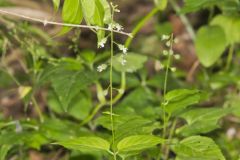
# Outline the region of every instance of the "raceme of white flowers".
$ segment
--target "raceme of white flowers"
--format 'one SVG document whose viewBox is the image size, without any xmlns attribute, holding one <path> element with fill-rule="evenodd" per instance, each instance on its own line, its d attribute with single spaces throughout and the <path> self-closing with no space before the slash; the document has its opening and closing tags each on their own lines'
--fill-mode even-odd
<svg viewBox="0 0 240 160">
<path fill-rule="evenodd" d="M 178 60 L 182 57 L 178 54 L 174 54 L 174 51 L 172 49 L 172 42 L 174 43 L 178 43 L 178 39 L 176 38 L 172 39 L 174 38 L 169 35 L 162 35 L 162 36 L 161 40 L 164 41 L 166 41 L 166 43 L 165 43 L 167 47 L 170 47 L 169 50 L 163 50 L 163 55 L 166 56 L 171 56 L 175 59 Z M 176 72 L 176 67 L 172 67 L 169 69 L 173 72 Z M 158 65 L 158 69 L 160 67 L 159 63 Z M 162 64 L 161 67 L 162 68 L 163 68 Z"/>
</svg>

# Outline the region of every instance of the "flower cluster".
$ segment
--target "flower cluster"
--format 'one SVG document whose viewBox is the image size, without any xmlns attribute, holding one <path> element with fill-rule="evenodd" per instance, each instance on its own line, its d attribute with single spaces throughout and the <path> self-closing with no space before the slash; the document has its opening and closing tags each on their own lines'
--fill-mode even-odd
<svg viewBox="0 0 240 160">
<path fill-rule="evenodd" d="M 118 47 L 120 51 L 122 51 L 123 54 L 121 56 L 121 63 L 123 66 L 126 65 L 127 61 L 126 58 L 128 49 L 123 45 L 122 44 L 118 44 Z"/>
<path fill-rule="evenodd" d="M 105 45 L 107 41 L 107 40 L 106 36 L 105 38 L 101 39 L 100 43 L 99 41 L 98 44 L 98 48 L 104 48 Z"/>
<path fill-rule="evenodd" d="M 101 72 L 107 69 L 107 65 L 106 64 L 102 64 L 98 66 L 97 69 L 98 72 Z"/>
<path fill-rule="evenodd" d="M 173 43 L 177 43 L 179 41 L 175 38 L 172 37 L 174 36 L 167 35 L 163 35 L 161 39 L 164 41 L 166 41 L 166 43 L 165 43 L 168 48 L 169 46 L 169 49 L 167 50 L 163 50 L 163 55 L 170 58 L 171 60 L 171 56 L 172 57 L 177 60 L 179 60 L 181 58 L 179 54 L 174 54 L 174 52 L 172 48 Z M 171 67 L 170 69 L 173 73 L 174 71 L 175 73 L 176 69 L 175 67 Z"/>
<path fill-rule="evenodd" d="M 115 30 L 120 32 L 121 30 L 122 32 L 124 28 L 119 24 L 117 23 L 112 23 L 108 25 L 108 30 Z"/>
</svg>

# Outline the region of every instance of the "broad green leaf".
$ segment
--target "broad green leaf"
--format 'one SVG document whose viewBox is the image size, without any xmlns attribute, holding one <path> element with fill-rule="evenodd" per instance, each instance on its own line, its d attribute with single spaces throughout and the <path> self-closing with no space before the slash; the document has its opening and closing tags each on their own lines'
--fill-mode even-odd
<svg viewBox="0 0 240 160">
<path fill-rule="evenodd" d="M 240 117 L 240 95 L 236 94 L 236 95 L 233 94 L 232 96 L 231 94 L 227 97 L 229 98 L 227 102 L 227 103 L 232 110 L 232 114 L 234 114 L 236 116 Z"/>
<path fill-rule="evenodd" d="M 82 7 L 80 0 L 65 0 L 64 3 L 62 14 L 62 18 L 64 23 L 79 24 L 81 23 L 83 18 Z M 60 33 L 58 34 L 60 35 L 64 34 L 70 31 L 71 29 L 71 27 L 63 27 Z"/>
<path fill-rule="evenodd" d="M 94 82 L 96 79 L 96 75 L 94 72 L 88 71 L 70 71 L 59 69 L 52 77 L 51 79 L 53 88 L 58 96 L 58 98 L 63 107 L 64 111 L 67 111 L 70 106 L 69 106 L 73 98 L 79 93 L 81 89 L 83 89 Z"/>
<path fill-rule="evenodd" d="M 95 0 L 95 2 L 96 6 L 94 15 L 92 24 L 102 27 L 104 27 L 104 14 L 105 14 L 103 6 L 101 2 L 99 1 L 101 0 Z M 97 32 L 98 42 L 100 42 L 105 36 L 105 31 L 101 30 L 98 30 Z"/>
<path fill-rule="evenodd" d="M 81 63 L 76 60 L 66 59 L 68 60 L 60 61 L 56 66 L 52 66 L 46 69 L 46 70 L 41 77 L 39 81 L 43 81 L 50 80 L 50 81 L 55 92 L 58 97 L 59 102 L 61 103 L 62 107 L 65 112 L 68 110 L 69 106 L 73 99 L 77 96 L 80 91 L 84 89 L 88 86 L 92 84 L 96 79 L 97 81 L 97 76 L 96 72 L 87 70 L 83 70 Z"/>
<path fill-rule="evenodd" d="M 18 145 L 23 144 L 27 147 L 36 149 L 40 149 L 41 146 L 48 143 L 48 142 L 44 135 L 43 134 L 36 131 L 27 131 L 29 132 L 24 132 L 18 133 L 14 132 L 10 132 L 2 134 L 0 134 L 0 144 L 2 145 L 6 145 L 11 146 L 13 144 Z"/>
<path fill-rule="evenodd" d="M 59 8 L 60 4 L 60 0 L 52 0 L 53 2 L 55 13 Z"/>
<path fill-rule="evenodd" d="M 69 107 L 67 111 L 67 114 L 74 117 L 74 118 L 82 120 L 87 117 L 90 112 L 91 108 L 92 108 L 92 104 L 91 97 L 86 94 L 87 93 L 79 92 L 77 96 L 72 99 L 69 105 Z M 63 109 L 61 104 L 59 101 L 57 96 L 55 92 L 53 92 L 49 91 L 48 98 L 48 105 L 51 109 L 53 111 L 59 114 L 66 114 L 66 113 Z"/>
<path fill-rule="evenodd" d="M 8 145 L 4 145 L 0 146 L 0 160 L 6 160 L 6 158 L 7 154 L 11 147 Z"/>
<path fill-rule="evenodd" d="M 85 21 L 88 23 L 86 24 L 91 24 L 92 20 L 94 17 L 95 12 L 96 8 L 95 0 L 81 0 L 83 13 Z"/>
<path fill-rule="evenodd" d="M 182 12 L 186 13 L 195 11 L 208 7 L 210 7 L 216 4 L 217 3 L 219 3 L 219 0 L 184 0 L 184 6 L 182 10 Z"/>
<path fill-rule="evenodd" d="M 211 66 L 220 58 L 224 51 L 227 45 L 226 37 L 224 31 L 221 27 L 217 26 L 205 26 L 201 28 L 200 29 L 197 33 L 196 40 L 196 52 L 198 57 L 200 61 L 205 67 L 209 67 Z"/>
<path fill-rule="evenodd" d="M 122 54 L 117 54 L 119 55 L 114 56 L 113 61 L 113 65 L 114 69 L 120 72 L 129 72 L 131 73 L 137 71 L 137 70 L 142 68 L 143 67 L 145 62 L 147 61 L 147 57 L 145 56 L 134 53 L 128 53 L 125 57 L 126 63 L 125 65 L 121 65 L 123 64 L 121 63 L 123 59 L 122 58 Z"/>
<path fill-rule="evenodd" d="M 191 136 L 193 137 L 189 137 L 183 140 L 175 146 L 174 147 L 174 152 L 176 153 L 179 160 L 225 160 L 225 159 L 219 148 L 212 139 L 208 138 L 209 137 L 195 136 Z"/>
<path fill-rule="evenodd" d="M 221 27 L 224 30 L 228 44 L 239 43 L 240 41 L 240 20 L 239 16 L 228 16 L 220 15 L 218 16 L 217 16 L 212 20 L 211 25 L 217 25 Z"/>
<path fill-rule="evenodd" d="M 104 25 L 104 15 L 105 13 L 103 3 L 99 0 L 81 0 L 83 8 L 84 19 L 88 25 L 95 25 L 101 27 L 105 26 Z M 100 41 L 104 38 L 105 34 L 105 31 L 101 30 L 98 30 L 97 33 L 98 41 Z"/>
<path fill-rule="evenodd" d="M 240 10 L 240 1 L 238 0 L 222 0 L 221 3 L 217 3 L 217 6 L 222 10 L 223 14 L 228 15 L 234 16 L 232 15 L 238 16 L 238 14 Z"/>
<path fill-rule="evenodd" d="M 123 139 L 117 144 L 117 147 L 119 154 L 123 156 L 123 157 L 128 156 L 134 154 L 136 154 L 142 151 L 143 150 L 154 147 L 156 145 L 164 142 L 164 140 L 158 137 L 150 135 L 136 135 L 134 136 L 130 136 Z"/>
<path fill-rule="evenodd" d="M 177 133 L 179 133 L 184 136 L 189 136 L 198 134 L 203 133 L 207 133 L 219 127 L 218 123 L 219 119 L 228 114 L 231 112 L 231 109 L 227 108 L 228 109 L 216 108 L 202 108 L 198 109 L 193 109 L 184 113 L 179 116 L 183 118 L 187 121 L 187 125 L 185 125 L 177 130 Z"/>
<path fill-rule="evenodd" d="M 142 117 L 134 114 L 135 113 L 129 113 L 133 111 L 131 111 L 124 108 L 128 114 L 125 115 L 115 116 L 114 120 L 115 128 L 115 141 L 116 143 L 123 139 L 123 138 L 134 135 L 140 135 L 151 134 L 153 130 L 157 128 L 157 124 L 156 126 L 152 121 Z M 99 124 L 105 128 L 111 130 L 111 123 L 110 119 L 108 115 L 104 116 L 102 116 L 97 120 L 98 124 Z"/>
<path fill-rule="evenodd" d="M 111 9 L 109 4 L 107 0 L 100 0 L 101 3 L 103 7 L 105 12 L 104 13 L 104 19 L 103 19 L 105 24 L 107 24 L 111 23 Z"/>
<path fill-rule="evenodd" d="M 168 1 L 169 0 L 154 0 L 155 5 L 161 10 L 163 10 L 167 7 Z"/>
<path fill-rule="evenodd" d="M 45 136 L 52 141 L 66 141 L 73 137 L 77 137 L 82 136 L 80 137 L 89 136 L 93 135 L 88 131 L 83 128 L 79 127 L 80 126 L 76 123 L 71 122 L 67 120 L 54 118 L 55 119 L 46 119 L 46 117 L 44 123 L 41 123 L 39 127 L 39 131 L 42 133 L 44 133 L 44 137 Z"/>
<path fill-rule="evenodd" d="M 167 113 L 172 114 L 180 111 L 191 105 L 198 103 L 201 99 L 201 92 L 197 90 L 179 89 L 175 90 L 174 90 L 167 93 L 165 97 L 166 104 L 162 104 L 165 105 L 166 112 L 169 112 Z"/>
<path fill-rule="evenodd" d="M 82 150 L 87 150 L 104 151 L 109 151 L 110 147 L 110 143 L 107 141 L 99 137 L 79 137 L 81 138 L 68 139 L 70 140 L 62 141 L 58 142 L 57 144 L 61 145 L 69 149 L 77 150 L 81 151 Z"/>
<path fill-rule="evenodd" d="M 94 61 L 96 57 L 96 53 L 94 51 L 88 50 L 86 50 L 80 53 L 81 58 L 85 59 L 83 60 L 90 64 L 92 64 Z"/>
<path fill-rule="evenodd" d="M 157 118 L 159 116 L 158 112 L 156 112 L 154 105 L 154 104 L 159 103 L 158 98 L 153 92 L 152 90 L 146 87 L 138 87 L 131 92 L 117 105 L 116 109 L 119 108 L 131 108 L 136 113 L 146 118 L 153 119 Z M 121 113 L 123 114 L 127 114 L 127 112 L 125 113 Z"/>
</svg>

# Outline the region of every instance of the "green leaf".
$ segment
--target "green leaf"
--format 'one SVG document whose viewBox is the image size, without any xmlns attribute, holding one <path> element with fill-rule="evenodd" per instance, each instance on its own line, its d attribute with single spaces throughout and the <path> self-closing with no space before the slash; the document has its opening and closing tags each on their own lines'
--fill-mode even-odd
<svg viewBox="0 0 240 160">
<path fill-rule="evenodd" d="M 102 27 L 104 27 L 104 12 L 105 14 L 104 9 L 102 3 L 101 4 L 100 0 L 95 0 L 96 7 L 94 15 L 92 24 Z M 100 42 L 105 36 L 105 31 L 101 30 L 98 30 L 97 32 L 98 42 Z"/>
<path fill-rule="evenodd" d="M 88 86 L 92 84 L 96 79 L 97 81 L 97 76 L 96 72 L 87 70 L 83 70 L 81 64 L 76 60 L 74 61 L 70 59 L 62 61 L 55 66 L 52 66 L 46 69 L 46 70 L 41 77 L 39 81 L 41 82 L 43 81 L 50 80 L 51 83 L 60 103 L 61 103 L 62 107 L 65 112 L 68 110 L 69 106 L 73 99 L 77 96 L 80 91 L 84 89 Z"/>
<path fill-rule="evenodd" d="M 90 24 L 92 19 L 93 19 L 93 18 L 95 11 L 96 7 L 95 4 L 95 0 L 81 0 L 83 13 L 85 21 L 88 23 L 86 24 Z"/>
<path fill-rule="evenodd" d="M 217 6 L 222 10 L 223 14 L 228 15 L 236 15 L 238 16 L 240 9 L 240 1 L 238 0 L 222 0 L 221 3 L 217 3 Z"/>
<path fill-rule="evenodd" d="M 9 146 L 13 144 L 18 145 L 23 144 L 27 147 L 36 149 L 40 149 L 40 145 L 41 146 L 48 143 L 48 142 L 44 135 L 36 131 L 27 131 L 29 132 L 24 132 L 20 133 L 10 132 L 2 134 L 0 134 L 0 143 L 1 145 L 5 145 Z"/>
<path fill-rule="evenodd" d="M 105 24 L 107 24 L 111 23 L 111 9 L 109 4 L 107 0 L 100 0 L 101 3 L 103 7 L 105 12 L 104 15 L 104 19 L 103 19 Z"/>
<path fill-rule="evenodd" d="M 198 90 L 179 89 L 178 89 L 176 90 L 174 90 L 167 93 L 165 97 L 166 104 L 162 104 L 162 105 L 166 105 L 165 108 L 167 113 L 172 114 L 180 111 L 191 105 L 198 103 L 201 99 L 201 92 Z"/>
<path fill-rule="evenodd" d="M 58 96 L 60 103 L 61 103 L 64 110 L 65 111 L 67 111 L 69 107 L 69 105 L 74 97 L 79 93 L 81 89 L 83 89 L 94 82 L 96 80 L 96 76 L 94 72 L 86 71 L 71 71 L 61 70 L 60 68 L 59 72 L 57 72 L 51 80 L 52 81 L 52 85 L 55 91 Z"/>
<path fill-rule="evenodd" d="M 64 23 L 79 24 L 81 23 L 83 18 L 82 7 L 80 0 L 65 0 L 64 3 L 62 14 L 62 18 Z M 59 34 L 60 35 L 62 35 L 70 31 L 71 29 L 71 27 L 63 27 Z"/>
<path fill-rule="evenodd" d="M 92 108 L 92 104 L 91 97 L 86 94 L 82 92 L 79 92 L 77 96 L 72 99 L 69 105 L 69 107 L 67 111 L 67 114 L 74 117 L 74 118 L 82 120 L 86 117 L 87 117 L 90 112 L 91 108 Z M 59 114 L 66 114 L 66 112 L 64 112 L 63 108 L 60 102 L 59 101 L 57 96 L 55 92 L 53 92 L 49 91 L 48 98 L 48 105 L 51 109 L 53 111 Z"/>
<path fill-rule="evenodd" d="M 238 117 L 240 117 L 240 95 L 236 94 L 230 94 L 228 97 L 228 101 L 226 102 L 232 110 L 232 114 L 233 114 Z"/>
<path fill-rule="evenodd" d="M 117 144 L 118 153 L 124 157 L 134 154 L 136 154 L 142 151 L 143 150 L 154 147 L 156 145 L 164 142 L 164 140 L 158 137 L 150 135 L 137 135 L 133 136 L 130 136 L 123 139 Z"/>
<path fill-rule="evenodd" d="M 81 137 L 93 135 L 91 133 L 83 128 L 79 127 L 80 126 L 76 123 L 70 122 L 69 120 L 61 119 L 53 118 L 55 119 L 46 119 L 46 117 L 44 123 L 41 123 L 39 127 L 40 129 L 38 130 L 42 133 L 44 133 L 44 137 L 45 136 L 52 141 L 52 140 L 57 141 L 66 141 L 73 137 L 77 137 L 81 136 Z"/>
<path fill-rule="evenodd" d="M 114 69 L 120 72 L 129 72 L 131 73 L 137 71 L 137 70 L 142 68 L 143 67 L 145 62 L 147 61 L 147 57 L 145 56 L 134 53 L 128 53 L 125 57 L 126 60 L 126 64 L 124 65 L 122 65 L 122 58 L 122 54 L 119 54 L 113 57 L 113 65 Z"/>
<path fill-rule="evenodd" d="M 240 18 L 237 16 L 228 16 L 221 15 L 217 16 L 212 20 L 211 25 L 217 25 L 221 27 L 224 30 L 228 44 L 230 44 L 239 43 L 240 41 Z"/>
<path fill-rule="evenodd" d="M 11 147 L 8 145 L 4 145 L 0 146 L 0 160 L 6 160 L 6 158 L 7 154 Z"/>
<path fill-rule="evenodd" d="M 85 150 L 102 151 L 109 151 L 110 147 L 110 143 L 107 141 L 99 137 L 79 137 L 81 138 L 76 138 L 64 141 L 57 142 L 57 144 L 61 145 L 69 149 L 78 150 L 80 151 Z"/>
<path fill-rule="evenodd" d="M 226 37 L 224 31 L 221 27 L 217 26 L 205 26 L 201 28 L 200 29 L 197 33 L 196 40 L 196 49 L 197 55 L 200 61 L 205 67 L 209 67 L 211 66 L 220 58 L 224 51 L 227 45 Z"/>
<path fill-rule="evenodd" d="M 186 120 L 188 124 L 178 129 L 177 128 L 177 133 L 179 133 L 184 136 L 189 136 L 198 134 L 203 133 L 207 133 L 219 127 L 218 124 L 219 119 L 228 114 L 231 112 L 231 109 L 227 108 L 226 109 L 218 108 L 202 108 L 198 109 L 193 109 L 182 114 L 179 116 Z"/>
<path fill-rule="evenodd" d="M 182 10 L 181 11 L 181 12 L 186 13 L 195 11 L 208 7 L 210 7 L 216 4 L 217 3 L 219 3 L 219 0 L 184 0 L 184 6 Z"/>
<path fill-rule="evenodd" d="M 174 147 L 174 151 L 177 155 L 179 160 L 225 160 L 225 159 L 219 148 L 212 139 L 208 138 L 209 137 L 195 136 L 191 136 L 193 137 L 189 137 L 183 140 Z"/>
<path fill-rule="evenodd" d="M 58 11 L 60 4 L 60 0 L 52 0 L 53 2 L 55 12 Z"/>
<path fill-rule="evenodd" d="M 155 5 L 161 10 L 163 10 L 167 7 L 168 1 L 169 0 L 154 0 Z"/>
<path fill-rule="evenodd" d="M 116 143 L 122 140 L 123 138 L 128 137 L 134 135 L 140 135 L 151 134 L 153 130 L 157 128 L 157 126 L 152 121 L 142 117 L 134 114 L 135 113 L 128 113 L 132 111 L 130 111 L 125 108 L 124 109 L 128 114 L 117 116 L 114 118 L 115 130 L 115 143 Z M 104 116 L 102 116 L 97 120 L 98 124 L 99 124 L 108 129 L 111 130 L 111 123 L 110 119 L 108 115 Z"/>
</svg>

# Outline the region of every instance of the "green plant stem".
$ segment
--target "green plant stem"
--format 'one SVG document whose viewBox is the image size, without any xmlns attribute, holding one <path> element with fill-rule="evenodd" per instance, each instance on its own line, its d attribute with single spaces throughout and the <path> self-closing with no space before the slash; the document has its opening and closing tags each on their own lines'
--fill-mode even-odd
<svg viewBox="0 0 240 160">
<path fill-rule="evenodd" d="M 38 104 L 35 98 L 32 96 L 31 101 L 32 99 L 33 105 L 39 116 L 40 120 L 40 122 L 44 122 L 44 118 L 42 114 L 42 112 L 39 105 Z"/>
<path fill-rule="evenodd" d="M 171 64 L 171 58 L 172 56 L 170 52 L 168 55 L 168 59 L 167 63 L 165 76 L 164 83 L 163 99 L 163 108 L 164 114 L 163 118 L 164 122 L 163 134 L 163 138 L 165 138 L 167 125 L 168 121 L 169 118 L 166 118 L 166 105 L 167 101 L 166 103 L 165 97 L 167 90 L 167 86 L 169 73 L 169 69 Z M 172 33 L 170 40 L 170 51 L 172 51 L 173 39 L 173 35 Z"/>
<path fill-rule="evenodd" d="M 164 82 L 163 95 L 163 104 L 162 102 L 163 106 L 163 131 L 162 138 L 165 139 L 166 135 L 167 128 L 168 122 L 170 118 L 171 115 L 168 115 L 166 118 L 166 102 L 167 104 L 165 97 L 167 90 L 167 86 L 169 73 L 169 69 L 170 69 L 172 53 L 169 52 L 168 54 L 167 63 L 166 69 Z M 170 51 L 172 51 L 173 47 L 173 40 L 174 42 L 173 37 L 174 39 L 173 34 L 171 34 L 170 41 Z M 157 160 L 160 160 L 161 158 L 161 151 L 165 150 L 164 149 L 164 145 L 162 145 L 160 151 L 158 155 Z"/>
<path fill-rule="evenodd" d="M 234 48 L 234 44 L 231 44 L 230 49 L 229 47 L 228 58 L 227 59 L 226 70 L 229 70 L 230 67 L 233 59 Z"/>
<path fill-rule="evenodd" d="M 111 123 L 112 139 L 112 146 L 115 146 L 115 131 L 114 124 L 113 107 L 113 64 L 114 48 L 114 37 L 113 30 L 112 28 L 110 35 L 111 44 L 110 45 L 111 49 L 110 50 L 110 71 L 109 75 L 110 83 L 110 119 Z M 112 6 L 113 7 L 111 19 L 111 24 L 113 24 L 114 20 L 114 7 Z M 117 160 L 116 153 L 114 149 L 113 150 L 113 159 L 116 160 Z"/>
<path fill-rule="evenodd" d="M 168 139 L 169 140 L 169 144 L 171 144 L 171 143 L 174 133 L 177 122 L 177 118 L 176 120 L 175 118 L 172 124 L 172 128 L 171 126 L 170 133 Z M 166 147 L 165 160 L 168 160 L 170 149 L 168 144 Z"/>
<path fill-rule="evenodd" d="M 176 0 L 169 0 L 169 1 L 173 8 L 176 12 L 178 15 L 179 13 L 180 18 L 186 27 L 186 29 L 193 41 L 194 40 L 195 40 L 196 37 L 195 32 L 187 17 L 179 11 L 181 11 L 181 9 L 175 1 Z"/>
<path fill-rule="evenodd" d="M 125 47 L 128 48 L 130 45 L 133 39 L 136 35 L 146 23 L 149 19 L 153 17 L 159 10 L 157 7 L 155 8 L 150 12 L 136 25 L 131 34 L 132 36 L 133 37 L 128 37 L 128 38 L 125 43 Z"/>
</svg>

